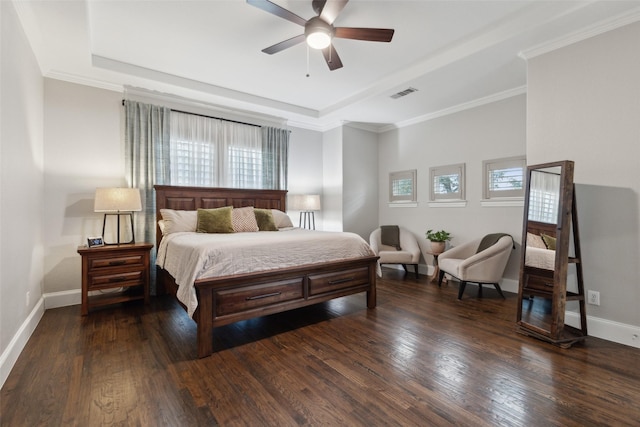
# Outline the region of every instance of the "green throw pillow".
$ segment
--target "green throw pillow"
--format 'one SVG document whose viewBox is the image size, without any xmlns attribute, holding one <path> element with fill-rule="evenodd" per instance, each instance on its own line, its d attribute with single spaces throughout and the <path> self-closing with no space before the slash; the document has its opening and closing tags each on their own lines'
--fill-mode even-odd
<svg viewBox="0 0 640 427">
<path fill-rule="evenodd" d="M 254 214 L 260 231 L 278 231 L 272 211 L 269 209 L 254 209 Z"/>
<path fill-rule="evenodd" d="M 541 236 L 548 250 L 556 250 L 556 238 L 545 234 L 542 234 Z"/>
<path fill-rule="evenodd" d="M 233 233 L 234 231 L 232 220 L 232 213 L 233 207 L 229 206 L 225 207 L 212 209 L 197 209 L 197 224 L 196 231 L 200 233 Z"/>
</svg>

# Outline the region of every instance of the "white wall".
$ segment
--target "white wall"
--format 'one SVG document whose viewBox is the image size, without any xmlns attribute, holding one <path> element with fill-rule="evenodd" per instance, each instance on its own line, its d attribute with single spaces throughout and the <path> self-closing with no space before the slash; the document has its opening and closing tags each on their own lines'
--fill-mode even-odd
<svg viewBox="0 0 640 427">
<path fill-rule="evenodd" d="M 95 188 L 100 187 L 126 186 L 124 175 L 124 152 L 121 134 L 122 93 L 111 91 L 45 78 L 44 106 L 45 120 L 45 204 L 47 211 L 45 218 L 45 267 L 44 288 L 45 294 L 70 290 L 79 290 L 81 285 L 81 261 L 77 251 L 78 246 L 86 243 L 86 237 L 102 235 L 102 215 L 94 213 L 93 208 Z"/>
<path fill-rule="evenodd" d="M 362 237 L 368 242 L 371 231 L 378 226 L 378 184 L 377 180 L 378 174 L 378 155 L 377 148 L 378 134 L 345 125 L 343 129 L 343 160 L 342 164 L 343 184 L 342 189 L 343 227 L 344 231 L 354 232 Z"/>
<path fill-rule="evenodd" d="M 520 95 L 507 99 L 384 133 L 379 137 L 379 166 L 378 189 L 379 223 L 402 225 L 414 233 L 424 252 L 430 248 L 424 233 L 429 229 L 444 229 L 452 233 L 452 244 L 457 245 L 492 232 L 505 232 L 514 236 L 518 249 L 512 253 L 504 276 L 512 281 L 504 285 L 505 290 L 516 292 L 519 269 L 519 253 L 522 230 L 523 206 L 509 207 L 482 207 L 482 160 L 511 157 L 525 154 L 525 138 L 526 96 Z M 429 168 L 454 164 L 466 163 L 466 207 L 437 208 L 428 206 L 429 196 Z M 417 186 L 418 208 L 390 208 L 388 202 L 389 172 L 417 169 Z M 433 258 L 426 254 L 426 260 L 430 266 Z"/>
<path fill-rule="evenodd" d="M 338 127 L 324 133 L 323 136 L 322 162 L 323 170 L 323 186 L 322 207 L 323 223 L 322 230 L 329 231 L 343 231 L 343 127 Z"/>
<path fill-rule="evenodd" d="M 640 323 L 640 201 L 638 195 L 640 187 L 640 23 L 635 23 L 529 60 L 528 71 L 527 156 L 532 164 L 566 159 L 575 161 L 575 180 L 585 288 L 600 292 L 601 306 L 587 305 L 588 316 L 638 327 Z M 630 334 L 620 340 L 626 342 L 632 339 Z M 590 324 L 590 333 L 595 330 Z M 635 345 L 640 346 L 636 338 Z"/>
<path fill-rule="evenodd" d="M 12 3 L 3 0 L 0 4 L 1 25 L 0 30 L 1 47 L 0 90 L 1 113 L 0 124 L 0 304 L 0 384 L 3 384 L 12 366 L 42 314 L 43 241 L 42 230 L 42 218 L 46 211 L 43 196 L 43 83 L 40 70 L 23 31 Z"/>
<path fill-rule="evenodd" d="M 289 157 L 288 194 L 323 194 L 323 172 L 322 135 L 320 132 L 298 128 L 291 128 L 291 132 L 289 150 Z M 314 213 L 316 229 L 323 229 L 323 210 Z M 288 212 L 295 226 L 298 226 L 300 218 L 298 211 L 289 210 Z"/>
</svg>

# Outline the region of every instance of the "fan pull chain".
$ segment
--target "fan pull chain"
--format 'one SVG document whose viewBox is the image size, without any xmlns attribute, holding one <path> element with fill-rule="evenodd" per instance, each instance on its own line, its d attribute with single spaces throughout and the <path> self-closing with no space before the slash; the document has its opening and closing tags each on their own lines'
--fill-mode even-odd
<svg viewBox="0 0 640 427">
<path fill-rule="evenodd" d="M 306 77 L 308 77 L 310 76 L 309 71 L 309 47 L 307 44 L 306 51 L 306 62 L 307 70 Z"/>
</svg>

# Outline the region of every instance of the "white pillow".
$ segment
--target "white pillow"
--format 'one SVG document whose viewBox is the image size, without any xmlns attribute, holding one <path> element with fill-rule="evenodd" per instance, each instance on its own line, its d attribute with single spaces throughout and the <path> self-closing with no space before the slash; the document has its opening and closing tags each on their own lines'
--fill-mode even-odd
<svg viewBox="0 0 640 427">
<path fill-rule="evenodd" d="M 232 225 L 235 232 L 255 232 L 260 231 L 255 217 L 254 209 L 251 205 L 250 207 L 234 208 L 231 213 Z"/>
<path fill-rule="evenodd" d="M 161 209 L 161 213 L 164 223 L 163 235 L 165 235 L 177 232 L 195 232 L 197 225 L 197 211 L 190 211 L 167 209 Z"/>
<path fill-rule="evenodd" d="M 289 216 L 285 213 L 281 211 L 276 209 L 272 209 L 272 212 L 276 226 L 276 227 L 280 229 L 280 228 L 293 227 L 293 224 Z"/>
<path fill-rule="evenodd" d="M 541 236 L 528 232 L 527 233 L 527 245 L 531 246 L 531 247 L 543 249 L 547 249 L 547 247 L 544 242 Z"/>
</svg>

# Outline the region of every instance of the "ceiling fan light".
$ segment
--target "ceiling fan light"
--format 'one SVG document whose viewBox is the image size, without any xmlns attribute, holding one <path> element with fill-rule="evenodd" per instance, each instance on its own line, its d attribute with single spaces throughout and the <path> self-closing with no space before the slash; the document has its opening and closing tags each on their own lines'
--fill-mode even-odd
<svg viewBox="0 0 640 427">
<path fill-rule="evenodd" d="M 323 49 L 328 47 L 331 43 L 331 36 L 325 32 L 320 30 L 311 33 L 307 35 L 306 39 L 307 43 L 311 48 L 316 49 Z"/>
</svg>

